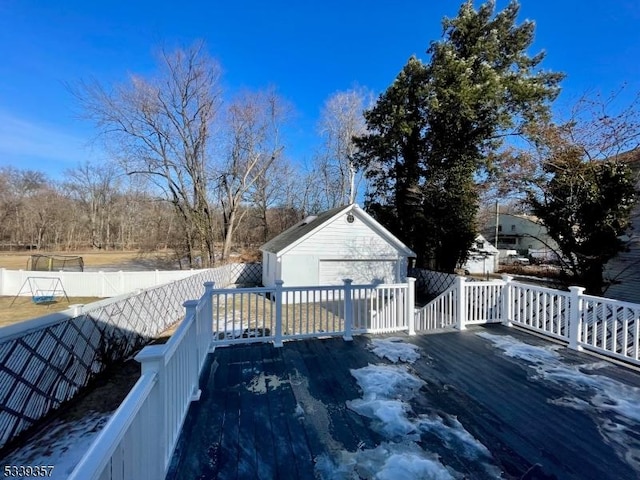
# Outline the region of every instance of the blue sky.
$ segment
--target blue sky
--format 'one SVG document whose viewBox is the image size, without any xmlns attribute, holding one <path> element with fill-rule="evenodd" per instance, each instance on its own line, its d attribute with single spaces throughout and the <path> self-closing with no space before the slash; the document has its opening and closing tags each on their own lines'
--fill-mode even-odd
<svg viewBox="0 0 640 480">
<path fill-rule="evenodd" d="M 90 143 L 95 134 L 92 125 L 79 118 L 79 104 L 64 85 L 95 77 L 105 84 L 125 81 L 129 73 L 146 74 L 154 70 L 154 52 L 163 47 L 187 46 L 203 38 L 210 54 L 218 59 L 223 68 L 223 81 L 229 96 L 236 89 L 274 86 L 296 109 L 295 126 L 288 139 L 287 152 L 294 161 L 310 161 L 316 145 L 315 125 L 324 100 L 331 94 L 358 85 L 370 88 L 376 95 L 386 90 L 412 53 L 425 60 L 429 42 L 440 38 L 442 16 L 455 16 L 461 1 L 397 0 L 354 0 L 307 2 L 221 0 L 175 2 L 122 0 L 62 0 L 58 1 L 0 0 L 0 165 L 41 170 L 54 177 L 86 160 L 100 160 L 101 152 Z M 567 73 L 557 107 L 560 111 L 588 90 L 606 94 L 628 84 L 621 98 L 628 101 L 640 90 L 640 0 L 561 0 L 555 1 L 521 0 L 520 20 L 531 19 L 537 24 L 534 51 L 546 50 L 544 68 Z M 498 9 L 508 2 L 498 0 Z"/>
</svg>

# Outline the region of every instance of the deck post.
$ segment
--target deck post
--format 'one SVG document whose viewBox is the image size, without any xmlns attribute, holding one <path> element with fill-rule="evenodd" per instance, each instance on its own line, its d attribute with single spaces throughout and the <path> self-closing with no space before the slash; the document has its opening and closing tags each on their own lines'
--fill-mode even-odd
<svg viewBox="0 0 640 480">
<path fill-rule="evenodd" d="M 570 303 L 569 308 L 569 347 L 576 350 L 582 350 L 582 347 L 579 345 L 580 327 L 582 315 L 582 310 L 583 306 L 581 296 L 585 290 L 585 288 L 576 286 L 571 286 L 569 289 L 571 294 L 569 298 Z"/>
<path fill-rule="evenodd" d="M 282 328 L 282 298 L 283 292 L 282 287 L 284 282 L 281 280 L 276 280 L 275 283 L 275 332 L 274 347 L 283 347 Z"/>
<path fill-rule="evenodd" d="M 416 278 L 411 277 L 407 277 L 406 313 L 407 319 L 408 329 L 409 335 L 416 335 L 415 326 L 415 286 Z"/>
<path fill-rule="evenodd" d="M 466 328 L 466 294 L 466 290 L 465 286 L 466 278 L 461 276 L 457 276 L 455 281 L 457 297 L 457 319 L 456 328 L 459 330 L 465 330 Z"/>
<path fill-rule="evenodd" d="M 344 279 L 344 290 L 345 302 L 344 306 L 345 310 L 345 331 L 343 337 L 345 341 L 352 341 L 353 339 L 352 333 L 353 325 L 352 290 L 352 279 Z"/>
<path fill-rule="evenodd" d="M 169 415 L 166 403 L 168 399 L 166 388 L 165 357 L 166 345 L 152 345 L 144 347 L 134 358 L 141 364 L 141 375 L 151 372 L 156 375 L 157 382 L 149 395 L 150 415 L 146 430 L 148 440 L 147 445 L 152 450 L 156 450 L 156 454 L 150 454 L 149 458 L 161 459 L 162 463 L 156 462 L 148 467 L 166 474 L 167 460 L 170 456 L 168 441 L 169 436 L 167 425 Z"/>
<path fill-rule="evenodd" d="M 201 330 L 199 330 L 199 335 L 204 335 L 207 339 L 206 345 L 209 350 L 213 339 L 213 308 L 212 304 L 213 290 L 215 287 L 215 282 L 204 282 L 205 292 L 203 296 L 206 302 L 206 307 L 203 312 L 204 320 Z"/>
<path fill-rule="evenodd" d="M 197 313 L 197 307 L 199 303 L 199 300 L 188 300 L 183 303 L 185 310 L 185 320 L 192 316 L 193 316 L 194 325 L 188 332 L 195 332 L 191 335 L 195 336 L 195 348 L 189 349 L 189 357 L 187 373 L 189 377 L 189 381 L 191 384 L 191 401 L 196 401 L 200 399 L 201 393 L 199 389 L 198 381 L 200 365 L 200 358 L 205 354 L 201 350 L 199 341 L 200 327 L 200 320 Z"/>
<path fill-rule="evenodd" d="M 505 283 L 502 290 L 502 302 L 500 315 L 501 315 L 502 324 L 505 326 L 512 327 L 512 320 L 511 316 L 512 308 L 512 300 L 511 282 L 513 281 L 513 277 L 509 275 L 503 274 L 502 279 Z"/>
</svg>

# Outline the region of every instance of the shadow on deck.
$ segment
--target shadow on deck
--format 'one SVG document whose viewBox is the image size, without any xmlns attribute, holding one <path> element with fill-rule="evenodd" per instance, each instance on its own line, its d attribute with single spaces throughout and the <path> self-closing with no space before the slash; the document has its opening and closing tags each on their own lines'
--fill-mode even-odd
<svg viewBox="0 0 640 480">
<path fill-rule="evenodd" d="M 191 405 L 167 479 L 245 479 L 379 478 L 640 479 L 640 374 L 551 343 L 513 328 L 493 326 L 465 331 L 402 337 L 403 342 L 419 347 L 420 358 L 413 363 L 400 362 L 393 369 L 408 376 L 409 389 L 392 385 L 391 377 L 377 376 L 376 370 L 370 370 L 365 393 L 352 371 L 372 365 L 392 364 L 376 355 L 370 347 L 384 337 L 358 336 L 350 343 L 338 338 L 289 342 L 278 349 L 267 343 L 219 348 L 210 355 L 203 371 L 201 400 Z M 389 396 L 372 394 L 377 379 L 388 383 Z"/>
</svg>

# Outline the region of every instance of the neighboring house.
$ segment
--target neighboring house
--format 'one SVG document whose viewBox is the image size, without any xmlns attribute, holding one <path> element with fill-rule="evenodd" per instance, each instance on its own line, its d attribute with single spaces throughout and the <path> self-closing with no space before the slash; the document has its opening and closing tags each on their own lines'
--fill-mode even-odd
<svg viewBox="0 0 640 480">
<path fill-rule="evenodd" d="M 637 202 L 632 214 L 631 222 L 632 226 L 626 239 L 628 240 L 627 251 L 620 253 L 605 266 L 605 280 L 613 280 L 612 284 L 603 295 L 607 297 L 640 304 L 640 201 Z M 624 160 L 628 162 L 636 175 L 636 186 L 640 191 L 640 148 L 622 155 Z"/>
<path fill-rule="evenodd" d="M 468 253 L 468 256 L 466 261 L 461 268 L 465 273 L 472 274 L 486 274 L 495 273 L 498 268 L 498 263 L 499 251 L 481 235 L 479 234 L 475 239 L 473 244 Z"/>
<path fill-rule="evenodd" d="M 282 280 L 286 286 L 341 285 L 344 279 L 352 279 L 354 284 L 386 283 L 403 281 L 406 277 L 409 258 L 415 257 L 415 253 L 411 250 L 357 205 L 353 204 L 334 209 L 309 217 L 285 231 L 265 244 L 261 247 L 263 262 L 263 286 L 273 286 L 276 280 Z"/>
<path fill-rule="evenodd" d="M 542 260 L 551 259 L 553 250 L 557 250 L 557 245 L 548 234 L 546 229 L 535 216 L 500 213 L 498 216 L 498 237 L 497 248 L 500 250 L 516 250 L 519 255 L 527 256 L 531 255 Z M 483 232 L 487 238 L 492 238 L 495 246 L 495 221 L 486 225 Z"/>
</svg>

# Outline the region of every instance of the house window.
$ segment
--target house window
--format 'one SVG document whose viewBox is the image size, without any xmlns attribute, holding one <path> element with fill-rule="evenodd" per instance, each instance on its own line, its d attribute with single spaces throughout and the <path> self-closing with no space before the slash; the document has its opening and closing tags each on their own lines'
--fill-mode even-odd
<svg viewBox="0 0 640 480">
<path fill-rule="evenodd" d="M 502 225 L 498 225 L 498 232 L 502 232 Z"/>
<path fill-rule="evenodd" d="M 511 225 L 511 231 L 514 232 L 515 232 L 516 228 L 516 225 Z"/>
</svg>

